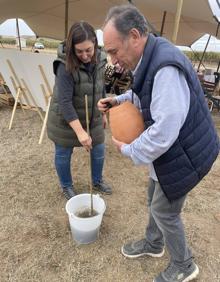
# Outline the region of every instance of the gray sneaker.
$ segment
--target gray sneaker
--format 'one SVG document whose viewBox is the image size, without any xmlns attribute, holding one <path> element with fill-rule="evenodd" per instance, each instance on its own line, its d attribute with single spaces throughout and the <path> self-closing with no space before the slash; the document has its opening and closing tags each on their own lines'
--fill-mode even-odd
<svg viewBox="0 0 220 282">
<path fill-rule="evenodd" d="M 160 248 L 158 249 L 151 247 L 149 243 L 145 240 L 147 239 L 142 239 L 142 240 L 131 242 L 122 246 L 121 251 L 124 256 L 130 258 L 137 258 L 142 256 L 161 257 L 163 256 L 164 252 L 164 248 Z"/>
<path fill-rule="evenodd" d="M 191 262 L 191 264 L 187 267 L 181 268 L 177 266 L 172 263 L 162 272 L 152 281 L 154 282 L 188 282 L 196 278 L 199 273 L 199 269 L 197 265 L 193 262 Z"/>
<path fill-rule="evenodd" d="M 68 200 L 76 195 L 76 194 L 73 189 L 72 187 L 68 187 L 66 188 L 67 187 L 63 188 L 63 193 L 66 199 Z"/>
<path fill-rule="evenodd" d="M 112 188 L 108 185 L 110 184 L 108 184 L 102 180 L 99 183 L 93 184 L 93 189 L 101 193 L 108 194 L 106 195 L 111 195 L 112 193 Z"/>
</svg>

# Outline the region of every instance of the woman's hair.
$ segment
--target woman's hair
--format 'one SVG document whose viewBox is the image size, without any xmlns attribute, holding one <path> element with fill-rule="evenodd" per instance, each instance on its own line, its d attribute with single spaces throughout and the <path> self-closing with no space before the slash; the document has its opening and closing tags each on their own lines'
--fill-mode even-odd
<svg viewBox="0 0 220 282">
<path fill-rule="evenodd" d="M 73 24 L 68 34 L 66 42 L 66 71 L 71 72 L 78 69 L 81 62 L 76 55 L 75 50 L 75 45 L 83 42 L 87 40 L 93 41 L 94 45 L 94 54 L 92 58 L 92 62 L 96 62 L 96 54 L 98 46 L 98 43 L 96 35 L 94 29 L 89 23 L 82 21 Z"/>
</svg>

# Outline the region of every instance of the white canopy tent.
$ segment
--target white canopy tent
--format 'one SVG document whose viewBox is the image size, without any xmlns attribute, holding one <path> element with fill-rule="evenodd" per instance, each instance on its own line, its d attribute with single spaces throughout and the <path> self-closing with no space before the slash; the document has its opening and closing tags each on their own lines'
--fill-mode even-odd
<svg viewBox="0 0 220 282">
<path fill-rule="evenodd" d="M 176 44 L 184 46 L 191 46 L 193 42 L 194 42 L 206 33 L 216 36 L 217 24 L 218 24 L 214 17 L 211 9 L 208 0 L 183 0 L 183 2 L 178 33 Z M 166 13 L 163 31 L 162 35 L 171 41 L 174 29 L 174 25 L 177 6 L 178 0 L 134 0 L 133 3 L 140 9 L 151 24 L 160 32 L 162 23 L 163 14 Z M 219 36 L 220 39 L 220 33 Z"/>
<path fill-rule="evenodd" d="M 44 37 L 48 37 L 62 40 L 65 36 L 65 27 L 67 23 L 65 25 L 65 18 L 68 18 L 68 27 L 75 21 L 84 20 L 90 22 L 96 29 L 101 28 L 106 14 L 110 7 L 117 5 L 128 3 L 130 1 L 124 0 L 68 0 L 40 0 L 36 1 L 22 0 L 0 0 L 1 13 L 0 18 L 0 23 L 9 18 L 22 18 L 32 29 L 38 36 Z M 214 18 L 208 0 L 183 0 L 179 29 L 176 44 L 181 45 L 190 46 L 196 40 L 206 33 L 216 36 L 217 23 Z M 161 30 L 164 13 L 166 10 L 166 15 L 164 23 L 163 33 L 162 35 L 171 40 L 173 32 L 178 0 L 131 0 L 132 3 L 141 10 L 151 24 L 155 27 L 157 31 Z M 68 3 L 68 10 L 67 7 L 67 1 Z"/>
</svg>

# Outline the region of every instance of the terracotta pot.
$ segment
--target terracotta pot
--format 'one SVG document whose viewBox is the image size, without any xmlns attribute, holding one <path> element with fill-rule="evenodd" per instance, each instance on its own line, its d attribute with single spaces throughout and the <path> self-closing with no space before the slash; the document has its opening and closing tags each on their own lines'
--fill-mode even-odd
<svg viewBox="0 0 220 282">
<path fill-rule="evenodd" d="M 130 143 L 140 135 L 144 130 L 144 124 L 142 115 L 138 109 L 131 103 L 131 102 L 127 101 L 115 107 L 114 107 L 109 110 L 109 121 L 112 134 L 116 139 L 123 142 L 128 144 Z"/>
</svg>

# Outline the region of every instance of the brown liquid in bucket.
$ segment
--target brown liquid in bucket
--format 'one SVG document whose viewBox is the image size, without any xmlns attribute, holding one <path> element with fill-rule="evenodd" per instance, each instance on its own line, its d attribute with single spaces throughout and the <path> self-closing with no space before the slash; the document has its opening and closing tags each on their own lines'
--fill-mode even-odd
<svg viewBox="0 0 220 282">
<path fill-rule="evenodd" d="M 99 214 L 98 213 L 97 211 L 93 209 L 93 213 L 91 215 L 91 209 L 89 208 L 84 208 L 86 209 L 82 210 L 81 209 L 75 212 L 75 215 L 80 218 L 88 218 L 93 217 Z"/>
</svg>

